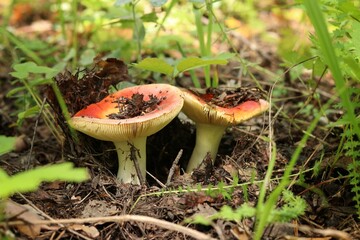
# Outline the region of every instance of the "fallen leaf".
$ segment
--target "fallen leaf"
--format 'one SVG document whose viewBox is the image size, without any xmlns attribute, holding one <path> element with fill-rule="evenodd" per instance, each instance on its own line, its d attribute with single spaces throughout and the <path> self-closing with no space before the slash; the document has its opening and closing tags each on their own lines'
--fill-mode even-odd
<svg viewBox="0 0 360 240">
<path fill-rule="evenodd" d="M 40 235 L 41 229 L 51 230 L 55 230 L 53 227 L 51 228 L 46 225 L 32 225 L 31 223 L 36 221 L 43 220 L 41 216 L 38 215 L 35 209 L 28 205 L 21 205 L 17 203 L 10 200 L 8 200 L 5 204 L 5 210 L 4 208 L 5 215 L 7 219 L 24 221 L 27 224 L 21 225 L 16 225 L 15 228 L 20 232 L 33 239 Z"/>
<path fill-rule="evenodd" d="M 92 226 L 88 226 L 79 224 L 76 224 L 69 226 L 69 229 L 73 229 L 73 230 L 77 231 L 81 230 L 82 231 L 88 236 L 92 238 L 97 238 L 100 234 L 96 227 Z"/>
<path fill-rule="evenodd" d="M 88 218 L 86 217 L 91 217 L 110 216 L 114 215 L 119 212 L 118 211 L 117 207 L 108 203 L 104 201 L 95 200 L 91 200 L 85 207 L 82 212 L 81 215 L 81 217 Z"/>
<path fill-rule="evenodd" d="M 235 236 L 237 240 L 249 240 L 250 238 L 250 237 L 245 230 L 244 230 L 237 226 L 236 226 L 231 229 L 231 233 Z"/>
</svg>

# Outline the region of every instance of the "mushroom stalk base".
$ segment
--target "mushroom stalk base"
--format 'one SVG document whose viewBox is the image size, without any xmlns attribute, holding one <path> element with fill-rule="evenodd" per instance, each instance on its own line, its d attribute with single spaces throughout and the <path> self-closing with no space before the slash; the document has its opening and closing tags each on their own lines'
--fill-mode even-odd
<svg viewBox="0 0 360 240">
<path fill-rule="evenodd" d="M 147 137 L 139 137 L 128 141 L 124 141 L 114 142 L 117 151 L 118 157 L 118 169 L 117 178 L 120 182 L 125 183 L 140 184 L 139 178 L 136 169 L 134 162 L 134 158 L 137 162 L 141 173 L 142 178 L 145 179 L 146 175 L 146 141 Z"/>
<path fill-rule="evenodd" d="M 219 145 L 226 128 L 226 126 L 219 126 L 207 124 L 197 123 L 196 128 L 196 143 L 189 162 L 187 166 L 186 172 L 189 173 L 191 172 L 200 165 L 208 153 L 210 154 L 211 158 L 214 162 L 217 154 Z"/>
</svg>

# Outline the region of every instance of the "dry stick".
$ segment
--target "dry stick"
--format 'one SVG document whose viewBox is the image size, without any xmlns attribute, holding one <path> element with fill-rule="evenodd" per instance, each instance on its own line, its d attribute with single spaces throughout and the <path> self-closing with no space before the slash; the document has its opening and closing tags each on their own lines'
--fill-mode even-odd
<svg viewBox="0 0 360 240">
<path fill-rule="evenodd" d="M 310 226 L 306 225 L 296 225 L 296 226 L 300 231 L 305 232 L 311 232 L 319 234 L 323 236 L 328 236 L 341 240 L 351 240 L 352 238 L 349 234 L 343 231 L 332 229 L 322 229 L 314 228 Z M 288 223 L 284 223 L 285 226 L 293 227 L 294 229 L 295 225 L 295 224 Z M 278 224 L 281 225 L 283 224 Z"/>
<path fill-rule="evenodd" d="M 140 154 L 138 149 L 132 144 L 129 141 L 128 144 L 130 147 L 130 157 L 133 162 L 139 179 L 140 185 L 144 185 L 145 183 L 145 179 L 144 179 L 140 169 L 136 154 Z"/>
<path fill-rule="evenodd" d="M 146 223 L 156 225 L 163 228 L 173 231 L 180 232 L 199 240 L 216 240 L 216 239 L 198 231 L 176 224 L 163 220 L 158 219 L 151 217 L 139 215 L 121 215 L 119 216 L 99 217 L 85 218 L 79 219 L 81 218 L 60 219 L 40 220 L 35 220 L 30 223 L 27 223 L 23 221 L 18 221 L 0 222 L 0 226 L 7 226 L 26 225 L 30 224 L 35 225 L 60 224 L 82 224 L 86 223 L 107 222 L 119 222 L 117 223 L 132 221 Z"/>
<path fill-rule="evenodd" d="M 46 97 L 45 97 L 42 102 L 40 110 L 38 116 L 37 116 L 35 124 L 32 138 L 31 142 L 30 149 L 27 160 L 27 163 L 25 169 L 28 170 L 30 165 L 31 157 L 33 150 L 34 143 L 36 134 L 36 132 L 38 125 L 40 117 L 43 111 L 46 100 Z"/>
<path fill-rule="evenodd" d="M 183 149 L 180 149 L 180 150 L 177 155 L 174 161 L 173 162 L 171 167 L 169 171 L 168 177 L 166 183 L 167 187 L 169 185 L 171 181 L 175 171 L 176 167 L 177 166 L 180 159 L 183 153 Z"/>
<path fill-rule="evenodd" d="M 162 182 L 149 172 L 147 170 L 146 173 L 158 183 L 161 187 L 166 188 L 166 185 L 162 183 Z"/>
</svg>

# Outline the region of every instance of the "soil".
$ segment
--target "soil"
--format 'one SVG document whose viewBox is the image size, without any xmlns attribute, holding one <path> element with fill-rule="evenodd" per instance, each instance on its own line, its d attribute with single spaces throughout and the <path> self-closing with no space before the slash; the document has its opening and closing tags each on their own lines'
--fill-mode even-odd
<svg viewBox="0 0 360 240">
<path fill-rule="evenodd" d="M 148 95 L 149 99 L 148 101 L 144 100 L 144 94 L 134 93 L 131 98 L 121 97 L 114 100 L 113 103 L 117 103 L 118 112 L 110 114 L 106 116 L 111 119 L 126 119 L 131 118 L 149 113 L 156 109 L 159 104 L 165 99 L 164 97 L 160 98 L 159 98 L 153 95 Z"/>
<path fill-rule="evenodd" d="M 203 100 L 210 105 L 213 105 L 225 108 L 231 108 L 236 106 L 246 101 L 257 101 L 261 98 L 265 99 L 266 97 L 265 92 L 258 88 L 253 87 L 253 88 L 240 87 L 240 88 L 225 89 L 217 88 L 208 88 L 199 90 L 191 89 L 191 91 L 198 96 Z M 202 90 L 206 93 L 201 93 Z"/>
</svg>

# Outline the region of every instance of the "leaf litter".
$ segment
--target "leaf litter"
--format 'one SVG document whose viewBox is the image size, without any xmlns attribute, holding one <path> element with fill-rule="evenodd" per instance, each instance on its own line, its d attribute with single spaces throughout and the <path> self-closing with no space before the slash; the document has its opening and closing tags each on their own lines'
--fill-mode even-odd
<svg viewBox="0 0 360 240">
<path fill-rule="evenodd" d="M 255 119 L 251 123 L 251 134 L 249 134 L 250 126 L 235 127 L 224 136 L 219 151 L 219 156 L 215 164 L 205 160 L 205 168 L 196 170 L 192 177 L 181 173 L 180 169 L 185 167 L 193 146 L 195 134 L 193 126 L 176 119 L 158 133 L 149 138 L 149 171 L 159 179 L 147 178 L 148 185 L 142 186 L 122 185 L 116 182 L 114 174 L 116 166 L 108 165 L 102 159 L 116 159 L 112 153 L 113 146 L 107 145 L 100 141 L 86 137 L 80 138 L 80 146 L 88 146 L 82 149 L 77 146 L 70 147 L 71 142 L 63 148 L 64 156 L 73 161 L 79 166 L 88 167 L 92 176 L 92 180 L 81 184 L 66 183 L 60 184 L 44 183 L 37 192 L 25 195 L 32 203 L 55 219 L 67 219 L 97 216 L 114 216 L 126 214 L 134 214 L 148 216 L 183 225 L 185 220 L 197 213 L 211 214 L 225 205 L 235 208 L 246 202 L 255 204 L 258 194 L 258 185 L 249 183 L 245 189 L 209 194 L 202 192 L 183 190 L 188 186 L 194 186 L 193 190 L 197 189 L 196 184 L 203 186 L 216 186 L 221 182 L 231 185 L 233 174 L 238 175 L 241 182 L 250 182 L 254 179 L 263 179 L 267 167 L 268 155 L 267 143 L 255 137 L 261 130 L 262 123 Z M 133 221 L 120 223 L 100 221 L 96 223 L 80 224 L 76 223 L 68 225 L 65 229 L 59 226 L 45 225 L 23 229 L 13 228 L 17 235 L 47 240 L 52 233 L 63 239 L 73 238 L 80 239 L 84 236 L 101 239 L 117 238 L 122 239 L 134 239 L 146 236 L 147 239 L 189 239 L 183 233 L 169 230 L 153 225 Z M 126 66 L 119 60 L 95 60 L 93 69 L 79 71 L 73 76 L 69 71 L 56 76 L 57 83 L 72 114 L 89 104 L 99 101 L 108 94 L 108 88 L 128 79 Z M 310 179 L 323 189 L 329 200 L 328 205 L 322 205 L 322 197 L 311 191 L 304 192 L 299 186 L 294 186 L 293 190 L 309 201 L 310 210 L 308 214 L 295 222 L 301 225 L 315 222 L 324 228 L 352 229 L 354 235 L 357 223 L 350 207 L 346 209 L 340 205 L 351 206 L 351 202 L 341 203 L 341 195 L 351 199 L 351 192 L 342 186 L 341 180 L 327 183 L 320 177 L 315 178 L 305 173 L 304 178 Z M 213 227 L 196 225 L 190 225 L 191 228 L 205 233 L 210 236 L 226 239 L 247 238 L 255 222 L 251 219 L 245 219 L 245 226 L 226 220 L 214 222 Z M 235 89 L 223 91 L 211 90 L 206 91 L 212 104 L 228 107 L 248 99 L 257 100 L 263 92 L 250 88 Z M 274 171 L 276 176 L 281 176 L 288 160 L 291 156 L 291 148 L 303 133 L 300 129 L 293 128 L 290 135 L 280 132 L 276 134 L 278 150 L 277 156 L 278 162 Z M 150 103 L 143 101 L 143 96 L 136 95 L 128 99 L 118 99 L 119 104 L 129 104 L 134 106 L 141 102 L 144 108 L 128 110 L 139 115 L 144 111 L 151 111 L 162 99 L 151 99 Z M 168 189 L 161 188 L 155 180 L 165 181 L 171 165 L 180 149 L 184 150 L 178 169 Z M 22 152 L 15 155 L 7 155 L 0 166 L 11 174 L 24 169 L 20 161 L 7 164 L 12 159 L 27 155 L 29 150 L 25 148 Z M 269 225 L 264 236 L 270 239 L 280 238 L 289 239 L 295 227 L 286 227 L 286 231 L 280 231 L 278 225 Z M 322 155 L 313 148 L 319 143 L 314 139 L 305 147 L 297 169 L 300 170 L 301 163 L 311 156 L 311 161 L 317 161 Z M 59 125 L 66 131 L 66 125 L 61 125 L 61 111 L 50 88 L 48 91 L 48 101 L 59 117 Z M 50 149 L 46 152 L 48 156 L 40 163 L 44 164 L 62 160 L 57 149 Z M 299 231 L 297 236 L 309 236 L 325 239 L 320 231 Z M 36 213 L 30 213 L 24 221 L 29 222 L 43 219 Z M 282 120 L 275 122 L 274 129 L 281 129 L 288 125 Z M 44 146 L 40 138 L 34 142 L 34 150 Z M 336 149 L 330 145 L 326 157 L 330 157 Z M 24 201 L 21 196 L 15 195 L 12 200 L 20 203 Z M 327 142 L 336 142 L 337 135 L 328 136 Z M 20 219 L 10 214 L 11 218 L 6 220 Z M 321 131 L 316 131 L 319 137 L 323 136 Z M 284 106 L 292 104 L 290 99 Z M 271 183 L 270 187 L 275 187 L 276 183 Z M 71 148 L 78 149 L 75 153 Z M 338 171 L 344 171 L 339 166 Z M 336 236 L 334 231 L 329 233 Z M 317 229 L 319 225 L 313 224 Z"/>
</svg>

